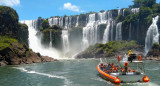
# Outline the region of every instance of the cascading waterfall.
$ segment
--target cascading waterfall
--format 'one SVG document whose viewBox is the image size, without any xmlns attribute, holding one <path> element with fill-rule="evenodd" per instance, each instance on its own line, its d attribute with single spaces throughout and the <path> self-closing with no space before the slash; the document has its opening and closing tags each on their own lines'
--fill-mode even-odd
<svg viewBox="0 0 160 86">
<path fill-rule="evenodd" d="M 132 27 L 130 22 L 129 33 L 129 39 L 128 39 L 130 42 L 131 38 Z"/>
<path fill-rule="evenodd" d="M 38 30 L 37 29 L 37 22 L 36 24 L 37 20 L 24 20 L 26 21 L 21 21 L 21 23 L 23 23 L 27 24 L 29 33 L 29 46 L 34 52 L 38 52 L 42 55 L 52 57 L 58 59 L 59 58 L 59 54 L 58 51 L 51 47 L 47 48 L 44 47 L 41 43 L 41 39 L 42 35 L 41 34 L 37 35 Z"/>
<path fill-rule="evenodd" d="M 50 18 L 48 19 L 49 23 L 50 26 L 57 25 L 58 25 L 59 22 L 57 21 L 59 21 L 57 17 L 52 17 L 54 18 Z"/>
<path fill-rule="evenodd" d="M 64 54 L 68 53 L 69 51 L 69 42 L 68 35 L 69 37 L 68 29 L 64 29 L 63 31 L 62 29 L 62 36 L 61 34 L 62 38 L 63 46 L 63 50 Z"/>
<path fill-rule="evenodd" d="M 113 31 L 114 27 L 113 29 L 114 25 L 114 21 L 112 21 L 111 32 L 111 41 L 115 40 L 113 39 L 114 35 L 113 37 Z"/>
<path fill-rule="evenodd" d="M 159 16 L 156 16 L 156 17 L 152 19 L 152 23 L 148 29 L 147 32 L 145 40 L 145 54 L 146 56 L 148 52 L 152 46 L 153 43 L 159 43 L 159 35 L 157 23 L 159 18 Z"/>
<path fill-rule="evenodd" d="M 127 9 L 123 9 L 123 15 L 122 13 L 123 17 L 125 14 L 125 10 Z"/>
<path fill-rule="evenodd" d="M 118 10 L 118 15 L 122 14 L 121 13 L 121 10 L 119 8 Z"/>
<path fill-rule="evenodd" d="M 79 16 L 77 16 L 76 25 L 75 27 L 78 27 L 79 23 L 78 20 L 79 22 Z"/>
<path fill-rule="evenodd" d="M 87 25 L 83 28 L 83 39 L 82 40 L 83 44 L 82 42 L 83 46 L 83 50 L 89 46 L 90 45 L 97 44 L 95 43 L 99 43 L 102 41 L 98 39 L 100 38 L 99 37 L 100 33 L 98 33 L 98 25 L 102 24 L 106 24 L 107 20 L 106 17 L 109 18 L 111 18 L 112 17 L 111 12 L 107 12 L 107 14 L 106 16 L 106 12 L 101 12 L 103 13 L 98 13 L 98 20 L 94 20 L 96 19 L 96 14 L 90 14 L 89 16 Z"/>
<path fill-rule="evenodd" d="M 121 41 L 122 39 L 122 22 L 119 22 L 116 27 L 116 39 L 115 37 L 116 41 Z"/>
<path fill-rule="evenodd" d="M 87 48 L 90 44 L 92 44 L 96 43 L 97 37 L 96 36 L 97 32 L 97 28 L 94 28 L 95 22 L 95 14 L 90 14 L 89 17 L 89 21 L 87 25 L 85 25 L 87 26 L 83 28 L 83 41 L 82 39 L 83 43 L 83 49 Z"/>
<path fill-rule="evenodd" d="M 49 47 L 52 47 L 52 31 L 50 31 L 50 40 Z"/>
<path fill-rule="evenodd" d="M 108 21 L 107 26 L 104 32 L 103 39 L 103 43 L 108 43 L 109 41 L 109 35 L 110 25 L 110 21 Z"/>
<path fill-rule="evenodd" d="M 131 10 L 132 14 L 133 12 L 134 14 L 139 12 L 139 8 L 132 8 Z"/>
<path fill-rule="evenodd" d="M 123 10 L 118 10 L 118 13 L 114 14 L 112 18 L 112 13 L 113 11 L 102 12 L 90 14 L 85 16 L 82 18 L 81 17 L 81 16 L 74 17 L 70 16 L 60 17 L 52 17 L 48 19 L 49 24 L 50 26 L 57 25 L 61 26 L 63 28 L 61 36 L 62 42 L 63 54 L 67 57 L 71 57 L 75 55 L 81 51 L 87 48 L 88 46 L 93 45 L 97 43 L 107 43 L 107 42 L 116 40 L 118 41 L 122 40 L 122 34 L 121 30 L 122 28 L 122 24 L 121 22 L 117 24 L 116 25 L 115 15 L 120 15 L 121 13 L 124 17 L 124 13 L 125 9 L 121 9 Z M 54 49 L 52 45 L 52 31 L 49 32 L 50 36 L 50 39 L 49 48 L 44 48 L 42 44 L 41 46 L 41 36 L 43 36 L 44 35 L 40 35 L 36 36 L 36 35 L 38 28 L 37 23 L 36 25 L 37 20 L 33 20 L 32 23 L 30 20 L 29 24 L 26 25 L 31 26 L 30 28 L 33 32 L 30 32 L 29 35 L 33 34 L 32 35 L 32 37 L 30 37 L 29 41 L 31 41 L 30 46 L 35 52 L 39 52 L 43 55 L 47 55 L 55 58 L 54 52 L 52 52 Z M 84 25 L 84 22 L 86 22 L 85 27 L 83 27 L 82 34 L 83 35 L 80 34 L 78 39 L 80 39 L 79 42 L 78 46 L 82 47 L 78 49 L 77 49 L 76 45 L 78 44 L 74 40 L 76 37 L 74 38 L 73 39 L 73 34 L 71 34 L 72 30 L 71 28 L 74 27 L 78 27 L 79 25 Z M 106 24 L 107 25 L 105 29 L 99 29 L 99 27 L 98 26 L 102 24 Z M 133 8 L 131 13 L 135 13 L 139 11 L 138 7 L 137 9 Z M 82 24 L 81 23 L 82 19 L 85 18 L 86 16 L 86 21 L 83 20 Z M 44 51 L 50 54 L 45 54 L 41 51 Z M 41 49 L 39 49 L 35 48 L 35 44 L 36 46 L 37 47 Z M 33 36 L 34 37 L 34 41 L 33 38 Z M 33 42 L 36 41 L 36 43 Z M 75 46 L 70 46 L 73 45 Z M 103 30 L 103 34 L 102 32 Z M 34 36 L 33 35 L 34 32 Z M 51 51 L 52 53 L 50 53 Z M 81 37 L 82 36 L 82 39 Z M 37 43 L 39 44 L 36 44 Z M 71 55 L 68 55 L 69 54 Z"/>
</svg>

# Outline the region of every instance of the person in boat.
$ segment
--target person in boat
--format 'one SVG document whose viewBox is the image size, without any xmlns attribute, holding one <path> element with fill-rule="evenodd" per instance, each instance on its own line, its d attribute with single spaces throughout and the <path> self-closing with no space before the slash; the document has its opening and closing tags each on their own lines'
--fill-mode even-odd
<svg viewBox="0 0 160 86">
<path fill-rule="evenodd" d="M 128 55 L 129 58 L 131 54 L 133 54 L 131 50 L 129 50 Z"/>
<path fill-rule="evenodd" d="M 100 69 L 104 70 L 103 69 L 103 63 L 100 64 Z"/>
</svg>

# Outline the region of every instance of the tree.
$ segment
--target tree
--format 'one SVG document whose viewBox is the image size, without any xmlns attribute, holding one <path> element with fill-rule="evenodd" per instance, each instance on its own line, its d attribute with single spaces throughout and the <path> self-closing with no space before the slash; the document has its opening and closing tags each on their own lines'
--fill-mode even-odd
<svg viewBox="0 0 160 86">
<path fill-rule="evenodd" d="M 133 8 L 137 8 L 141 6 L 148 7 L 150 7 L 151 9 L 152 5 L 156 4 L 156 0 L 134 0 L 133 3 L 134 3 Z"/>
<path fill-rule="evenodd" d="M 133 8 L 138 8 L 142 5 L 143 1 L 144 0 L 134 0 L 133 3 L 134 3 Z"/>
<path fill-rule="evenodd" d="M 151 9 L 152 5 L 156 4 L 156 0 L 144 0 L 142 4 L 143 4 L 144 7 L 150 7 Z"/>
<path fill-rule="evenodd" d="M 7 35 L 11 36 L 15 35 L 18 30 L 18 20 L 19 20 L 17 12 L 13 9 L 9 7 L 5 6 L 0 6 L 0 34 L 3 35 Z"/>
<path fill-rule="evenodd" d="M 50 27 L 49 23 L 46 19 L 44 20 L 43 20 L 41 24 L 43 28 L 44 29 L 45 29 Z"/>
</svg>

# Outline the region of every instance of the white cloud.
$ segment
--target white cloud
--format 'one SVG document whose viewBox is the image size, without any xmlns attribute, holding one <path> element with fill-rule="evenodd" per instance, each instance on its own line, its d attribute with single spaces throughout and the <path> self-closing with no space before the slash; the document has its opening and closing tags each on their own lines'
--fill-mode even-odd
<svg viewBox="0 0 160 86">
<path fill-rule="evenodd" d="M 16 6 L 20 4 L 20 0 L 0 0 L 0 5 L 12 6 Z"/>
<path fill-rule="evenodd" d="M 70 3 L 64 3 L 63 9 L 66 9 L 71 11 L 80 12 L 85 12 L 79 9 L 81 8 L 77 7 L 79 6 L 73 5 Z"/>
</svg>

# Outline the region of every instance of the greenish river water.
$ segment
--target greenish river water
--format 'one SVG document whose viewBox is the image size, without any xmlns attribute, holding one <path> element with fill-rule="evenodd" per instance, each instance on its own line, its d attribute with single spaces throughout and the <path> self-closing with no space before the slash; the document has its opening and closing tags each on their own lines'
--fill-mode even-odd
<svg viewBox="0 0 160 86">
<path fill-rule="evenodd" d="M 106 81 L 104 80 L 96 74 L 98 74 L 96 67 L 99 62 L 99 59 L 88 59 L 80 60 L 74 59 L 76 60 L 61 60 L 56 62 L 42 63 L 25 65 L 15 66 L 10 66 L 0 67 L 0 86 L 116 86 L 108 81 Z M 121 86 L 156 86 L 160 85 L 160 62 L 154 61 L 145 61 L 145 69 L 147 76 L 149 76 L 151 80 L 149 83 L 129 83 L 121 84 Z"/>
</svg>

